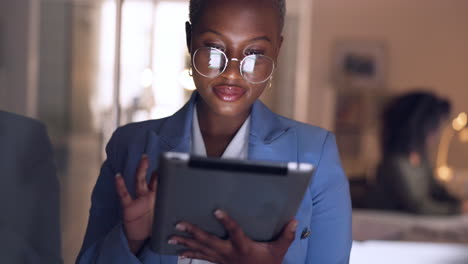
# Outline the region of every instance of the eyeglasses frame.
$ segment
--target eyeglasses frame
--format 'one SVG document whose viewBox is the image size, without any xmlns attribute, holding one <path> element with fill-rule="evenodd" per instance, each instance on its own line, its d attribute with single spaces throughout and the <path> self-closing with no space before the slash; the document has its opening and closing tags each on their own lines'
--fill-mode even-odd
<svg viewBox="0 0 468 264">
<path fill-rule="evenodd" d="M 239 62 L 239 71 L 244 80 L 252 84 L 259 84 L 264 83 L 271 79 L 276 68 L 276 65 L 274 61 L 271 57 L 265 55 L 259 54 L 253 54 L 245 56 L 241 61 L 237 58 L 231 58 L 229 59 L 226 54 L 226 53 L 219 49 L 211 47 L 199 47 L 194 53 L 192 59 L 192 64 L 195 69 L 198 73 L 204 77 L 209 78 L 215 78 L 219 76 L 224 73 L 227 68 L 229 62 L 234 61 Z M 196 64 L 195 63 L 195 59 L 196 55 L 200 49 L 205 49 L 207 48 L 211 50 L 215 50 L 219 52 L 223 55 L 225 59 L 225 63 L 223 69 L 215 76 L 210 76 L 202 74 L 197 68 Z M 246 59 L 249 58 L 253 57 L 257 57 L 260 56 L 265 57 L 272 61 L 273 68 L 270 74 L 265 80 L 258 82 L 252 82 L 246 79 L 244 75 L 242 70 L 242 66 Z"/>
</svg>

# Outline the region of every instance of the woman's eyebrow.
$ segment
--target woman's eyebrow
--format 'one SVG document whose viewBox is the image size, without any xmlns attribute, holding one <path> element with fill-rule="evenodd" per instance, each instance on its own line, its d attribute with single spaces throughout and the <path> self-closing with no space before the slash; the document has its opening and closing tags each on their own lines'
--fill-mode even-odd
<svg viewBox="0 0 468 264">
<path fill-rule="evenodd" d="M 249 40 L 248 41 L 248 42 L 252 42 L 262 40 L 266 41 L 271 43 L 272 42 L 270 38 L 267 36 L 261 36 L 253 38 Z M 208 33 L 212 33 L 219 36 L 224 36 L 221 33 L 212 29 L 208 29 L 205 31 L 200 33 L 203 34 Z"/>
<path fill-rule="evenodd" d="M 266 36 L 259 36 L 261 37 L 256 37 L 248 41 L 251 42 L 257 41 L 261 40 L 264 40 L 271 43 L 272 42 L 270 38 Z"/>
<path fill-rule="evenodd" d="M 219 36 L 222 36 L 222 34 L 212 29 L 208 29 L 200 33 L 202 36 L 202 34 L 211 33 L 215 34 Z"/>
</svg>

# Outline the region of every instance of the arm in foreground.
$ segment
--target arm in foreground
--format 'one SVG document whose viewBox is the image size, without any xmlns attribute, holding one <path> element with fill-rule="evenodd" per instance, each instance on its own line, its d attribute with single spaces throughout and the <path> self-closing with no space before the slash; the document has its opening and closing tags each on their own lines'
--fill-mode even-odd
<svg viewBox="0 0 468 264">
<path fill-rule="evenodd" d="M 137 255 L 133 254 L 126 236 L 122 218 L 121 204 L 116 189 L 116 176 L 119 171 L 117 156 L 117 147 L 119 140 L 118 129 L 106 147 L 107 159 L 103 165 L 92 195 L 92 205 L 85 237 L 82 248 L 77 260 L 77 264 L 94 263 L 110 263 L 135 264 L 151 262 L 157 264 L 160 256 L 151 252 L 146 245 Z"/>
</svg>

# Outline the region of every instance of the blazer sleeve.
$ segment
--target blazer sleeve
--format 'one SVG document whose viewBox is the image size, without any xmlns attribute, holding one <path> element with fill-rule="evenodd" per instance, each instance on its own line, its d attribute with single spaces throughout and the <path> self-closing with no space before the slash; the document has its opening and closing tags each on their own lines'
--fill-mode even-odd
<svg viewBox="0 0 468 264">
<path fill-rule="evenodd" d="M 352 225 L 351 204 L 349 188 L 349 184 L 342 168 L 334 135 L 329 132 L 325 139 L 319 163 L 311 187 L 313 209 L 310 226 L 311 230 L 306 261 L 307 264 L 317 263 L 336 264 L 349 263 L 350 252 L 352 243 Z"/>
<path fill-rule="evenodd" d="M 121 221 L 120 202 L 115 187 L 115 176 L 121 166 L 118 156 L 120 137 L 117 129 L 106 147 L 107 159 L 103 164 L 98 178 L 92 194 L 92 204 L 86 232 L 82 248 L 77 260 L 78 264 L 98 263 L 106 264 L 111 263 L 120 264 L 159 263 L 158 256 L 148 257 L 148 253 L 146 248 L 142 250 L 142 256 L 136 256 L 130 251 L 127 240 L 124 233 Z"/>
</svg>

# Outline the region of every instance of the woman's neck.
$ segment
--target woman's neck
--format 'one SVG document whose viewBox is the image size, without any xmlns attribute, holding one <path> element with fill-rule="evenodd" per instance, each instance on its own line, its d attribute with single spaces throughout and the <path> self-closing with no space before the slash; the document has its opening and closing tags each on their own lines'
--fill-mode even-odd
<svg viewBox="0 0 468 264">
<path fill-rule="evenodd" d="M 200 101 L 197 105 L 197 115 L 200 129 L 205 145 L 208 156 L 213 156 L 220 157 L 224 152 L 224 151 L 250 114 L 250 111 L 237 116 L 229 117 L 220 115 L 209 110 L 206 104 Z"/>
</svg>

